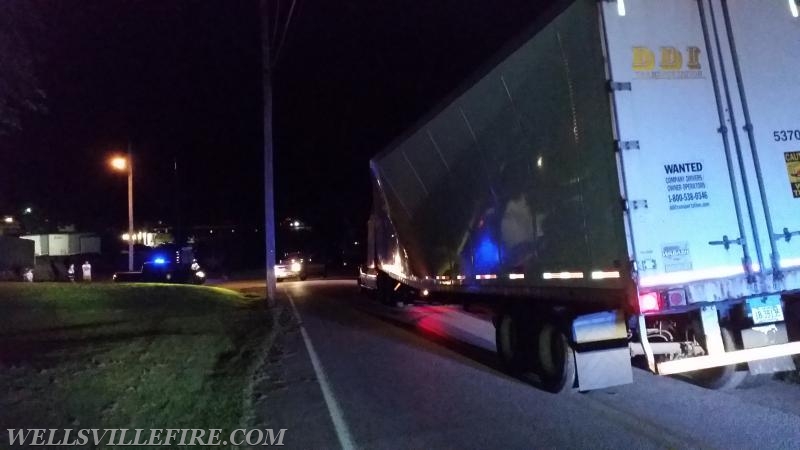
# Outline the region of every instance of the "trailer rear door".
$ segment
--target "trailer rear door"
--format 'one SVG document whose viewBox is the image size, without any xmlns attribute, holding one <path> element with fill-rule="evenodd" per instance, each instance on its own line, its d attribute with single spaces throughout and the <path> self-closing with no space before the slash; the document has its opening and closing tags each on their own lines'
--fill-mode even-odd
<svg viewBox="0 0 800 450">
<path fill-rule="evenodd" d="M 712 0 L 719 20 L 718 32 L 729 63 L 731 84 L 740 88 L 733 93 L 739 100 L 732 105 L 745 128 L 737 130 L 743 137 L 744 146 L 752 161 L 754 198 L 758 212 L 765 216 L 761 226 L 767 228 L 761 234 L 764 248 L 777 251 L 782 269 L 800 266 L 800 207 L 800 19 L 799 5 L 793 0 L 754 1 L 750 0 Z M 797 288 L 796 281 L 789 277 L 787 288 Z M 730 32 L 730 39 L 724 39 Z M 773 242 L 768 241 L 771 234 Z"/>
<path fill-rule="evenodd" d="M 714 283 L 715 290 L 706 290 L 707 300 L 723 295 L 741 295 L 747 293 L 744 258 L 745 228 L 751 226 L 743 217 L 732 183 L 732 167 L 721 129 L 720 116 L 697 0 L 620 0 L 601 4 L 619 148 L 621 177 L 628 208 L 629 240 L 640 278 L 640 287 L 665 286 L 726 277 L 734 281 L 723 288 Z"/>
</svg>

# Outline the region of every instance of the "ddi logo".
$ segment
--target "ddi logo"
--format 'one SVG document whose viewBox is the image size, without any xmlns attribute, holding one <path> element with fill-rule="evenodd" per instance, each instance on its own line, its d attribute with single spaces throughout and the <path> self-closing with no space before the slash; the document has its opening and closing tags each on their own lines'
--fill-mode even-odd
<svg viewBox="0 0 800 450">
<path fill-rule="evenodd" d="M 683 52 L 674 47 L 660 47 L 659 51 L 658 66 L 658 71 L 656 68 L 656 53 L 649 48 L 645 47 L 633 47 L 633 59 L 632 66 L 634 71 L 639 72 L 653 72 L 665 74 L 663 72 L 701 71 L 700 56 L 701 52 L 700 48 L 694 46 L 690 46 Z M 662 76 L 654 78 L 672 78 L 672 76 Z M 690 76 L 683 76 L 686 78 L 693 78 Z"/>
</svg>

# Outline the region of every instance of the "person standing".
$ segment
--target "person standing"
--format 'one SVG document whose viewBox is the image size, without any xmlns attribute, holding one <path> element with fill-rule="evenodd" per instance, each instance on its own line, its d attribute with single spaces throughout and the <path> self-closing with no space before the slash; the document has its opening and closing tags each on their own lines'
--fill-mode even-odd
<svg viewBox="0 0 800 450">
<path fill-rule="evenodd" d="M 82 265 L 82 269 L 83 281 L 86 282 L 91 282 L 91 265 L 88 261 L 84 261 L 86 262 Z"/>
<path fill-rule="evenodd" d="M 74 264 L 69 264 L 68 271 L 67 269 L 68 278 L 70 282 L 74 282 L 75 280 L 75 268 Z"/>
</svg>

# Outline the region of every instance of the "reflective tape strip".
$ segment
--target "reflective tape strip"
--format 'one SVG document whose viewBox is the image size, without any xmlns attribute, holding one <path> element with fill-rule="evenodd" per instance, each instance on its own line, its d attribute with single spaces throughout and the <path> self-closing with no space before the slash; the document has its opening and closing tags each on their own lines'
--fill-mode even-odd
<svg viewBox="0 0 800 450">
<path fill-rule="evenodd" d="M 657 365 L 659 375 L 668 375 L 735 364 L 767 359 L 782 356 L 800 354 L 800 342 L 791 342 L 791 343 L 768 346 L 702 356 L 663 362 Z"/>
<path fill-rule="evenodd" d="M 544 272 L 542 275 L 544 280 L 555 279 L 580 279 L 584 278 L 584 274 L 581 272 L 557 272 L 559 273 Z"/>
<path fill-rule="evenodd" d="M 645 287 L 680 284 L 700 280 L 719 278 L 724 278 L 744 274 L 744 269 L 740 266 L 719 266 L 709 268 L 686 271 L 675 272 L 641 277 L 640 286 Z"/>
<path fill-rule="evenodd" d="M 620 273 L 617 271 L 593 271 L 591 274 L 591 279 L 596 280 L 609 279 L 620 278 Z"/>
</svg>

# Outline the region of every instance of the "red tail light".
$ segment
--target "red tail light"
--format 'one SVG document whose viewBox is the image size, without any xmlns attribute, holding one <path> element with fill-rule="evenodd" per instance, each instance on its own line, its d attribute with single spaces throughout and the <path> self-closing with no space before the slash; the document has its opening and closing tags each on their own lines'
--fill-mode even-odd
<svg viewBox="0 0 800 450">
<path fill-rule="evenodd" d="M 687 305 L 687 292 L 683 289 L 682 289 L 668 291 L 665 295 L 668 308 L 669 307 L 676 307 L 683 306 Z"/>
<path fill-rule="evenodd" d="M 659 311 L 660 307 L 659 296 L 657 292 L 649 292 L 651 293 L 640 294 L 638 298 L 639 306 L 639 311 L 643 313 Z"/>
</svg>

